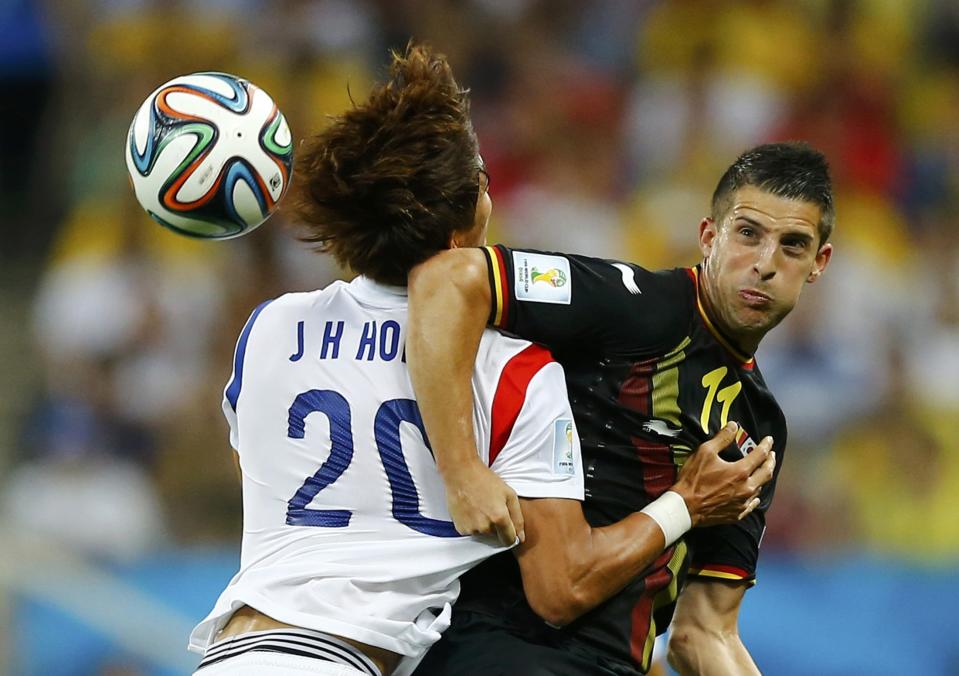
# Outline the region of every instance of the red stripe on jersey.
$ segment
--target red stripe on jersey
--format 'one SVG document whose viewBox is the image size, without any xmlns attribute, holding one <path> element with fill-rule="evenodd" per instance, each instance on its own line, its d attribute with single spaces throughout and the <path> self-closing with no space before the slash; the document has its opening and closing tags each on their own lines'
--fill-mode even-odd
<svg viewBox="0 0 959 676">
<path fill-rule="evenodd" d="M 634 363 L 631 368 L 630 372 L 621 385 L 618 397 L 618 403 L 627 408 L 648 416 L 652 414 L 652 377 L 655 372 L 657 359 L 654 358 Z"/>
<path fill-rule="evenodd" d="M 675 463 L 669 444 L 651 442 L 639 437 L 632 436 L 631 441 L 642 463 L 642 471 L 643 491 L 652 499 L 656 499 L 664 493 L 676 482 L 678 475 L 678 467 Z"/>
<path fill-rule="evenodd" d="M 653 500 L 675 483 L 678 471 L 669 445 L 650 441 L 632 435 L 631 441 L 641 461 L 643 489 Z M 653 383 L 652 379 L 656 369 L 657 360 L 655 358 L 634 363 L 628 375 L 621 386 L 617 401 L 624 407 L 638 412 L 646 416 L 652 416 Z"/>
<path fill-rule="evenodd" d="M 497 456 L 506 445 L 525 400 L 528 387 L 531 380 L 545 365 L 553 361 L 551 353 L 545 348 L 531 344 L 510 359 L 501 373 L 492 404 L 490 449 L 488 465 L 492 466 Z"/>
<path fill-rule="evenodd" d="M 636 663 L 642 665 L 645 646 L 648 637 L 653 616 L 655 596 L 671 582 L 672 574 L 667 566 L 676 550 L 674 545 L 665 550 L 661 556 L 654 561 L 650 568 L 653 572 L 644 578 L 644 589 L 641 596 L 633 607 L 631 615 L 631 627 L 630 646 L 631 654 Z"/>
<path fill-rule="evenodd" d="M 729 565 L 715 564 L 707 564 L 699 566 L 694 564 L 690 566 L 689 572 L 692 574 L 698 574 L 702 573 L 715 572 L 737 577 L 743 579 L 751 578 L 752 574 L 741 568 Z"/>
</svg>

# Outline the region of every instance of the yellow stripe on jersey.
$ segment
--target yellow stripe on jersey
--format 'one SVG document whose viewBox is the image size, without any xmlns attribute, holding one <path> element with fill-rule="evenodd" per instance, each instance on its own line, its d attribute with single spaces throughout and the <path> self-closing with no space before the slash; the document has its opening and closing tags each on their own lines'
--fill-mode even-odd
<svg viewBox="0 0 959 676">
<path fill-rule="evenodd" d="M 707 568 L 699 568 L 689 567 L 688 576 L 704 577 L 737 581 L 747 580 L 748 576 L 732 572 Z M 756 585 L 756 579 L 754 578 L 749 581 L 749 586 Z"/>
<path fill-rule="evenodd" d="M 667 567 L 671 574 L 671 579 L 669 585 L 658 593 L 654 600 L 650 618 L 649 629 L 644 646 L 643 653 L 642 666 L 644 671 L 648 670 L 657 633 L 657 629 L 654 617 L 657 610 L 675 601 L 678 597 L 679 592 L 678 587 L 679 570 L 687 554 L 687 545 L 681 539 L 677 544 L 673 555 L 668 563 Z"/>
<path fill-rule="evenodd" d="M 656 372 L 652 378 L 652 412 L 654 417 L 670 422 L 677 426 L 681 426 L 681 410 L 678 403 L 679 389 L 679 364 L 685 360 L 684 350 L 692 341 L 687 336 L 681 343 L 667 354 L 656 366 Z"/>
<path fill-rule="evenodd" d="M 493 246 L 484 246 L 488 256 L 494 285 L 492 292 L 492 301 L 494 305 L 495 312 L 493 325 L 500 328 L 502 321 L 502 316 L 504 305 L 503 291 L 505 287 L 505 282 L 502 278 L 501 268 L 499 254 Z"/>
</svg>

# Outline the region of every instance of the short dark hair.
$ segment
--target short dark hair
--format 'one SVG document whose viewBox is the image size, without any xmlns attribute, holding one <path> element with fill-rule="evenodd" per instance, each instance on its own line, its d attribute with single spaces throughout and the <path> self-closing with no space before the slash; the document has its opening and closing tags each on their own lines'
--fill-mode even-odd
<svg viewBox="0 0 959 676">
<path fill-rule="evenodd" d="M 711 206 L 712 218 L 718 222 L 730 207 L 733 193 L 743 186 L 750 185 L 783 198 L 805 201 L 818 205 L 821 211 L 821 218 L 818 227 L 821 245 L 828 241 L 835 224 L 835 214 L 829 166 L 824 154 L 801 142 L 784 142 L 757 146 L 740 155 L 722 176 L 713 194 Z"/>
<path fill-rule="evenodd" d="M 481 168 L 476 136 L 470 121 L 468 91 L 459 87 L 445 57 L 424 45 L 409 44 L 403 54 L 393 51 L 388 80 L 375 86 L 367 100 L 331 120 L 330 126 L 305 141 L 296 162 L 294 211 L 307 232 L 300 239 L 316 244 L 319 251 L 331 253 L 341 264 L 384 284 L 406 285 L 409 270 L 435 253 L 448 248 L 452 233 L 473 227 L 478 194 L 478 172 Z"/>
</svg>

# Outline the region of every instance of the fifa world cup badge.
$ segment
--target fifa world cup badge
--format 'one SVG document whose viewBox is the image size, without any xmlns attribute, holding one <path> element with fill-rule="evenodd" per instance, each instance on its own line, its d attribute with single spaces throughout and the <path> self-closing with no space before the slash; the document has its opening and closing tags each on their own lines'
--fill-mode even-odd
<svg viewBox="0 0 959 676">
<path fill-rule="evenodd" d="M 574 429 L 572 420 L 568 419 L 555 420 L 554 427 L 554 436 L 553 473 L 559 475 L 573 475 L 575 472 L 575 465 L 573 457 L 573 439 Z"/>
<path fill-rule="evenodd" d="M 560 256 L 531 253 L 520 251 L 513 251 L 514 280 L 515 284 L 514 292 L 517 300 L 559 304 L 571 304 L 570 264 L 567 258 Z"/>
</svg>

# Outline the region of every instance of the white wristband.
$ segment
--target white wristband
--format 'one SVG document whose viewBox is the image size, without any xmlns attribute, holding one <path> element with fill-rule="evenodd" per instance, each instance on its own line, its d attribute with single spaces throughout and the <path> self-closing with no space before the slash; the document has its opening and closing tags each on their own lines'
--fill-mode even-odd
<svg viewBox="0 0 959 676">
<path fill-rule="evenodd" d="M 670 546 L 692 528 L 691 518 L 684 500 L 681 495 L 673 491 L 668 491 L 642 509 L 641 512 L 646 514 L 658 524 L 664 533 L 666 547 Z"/>
</svg>

